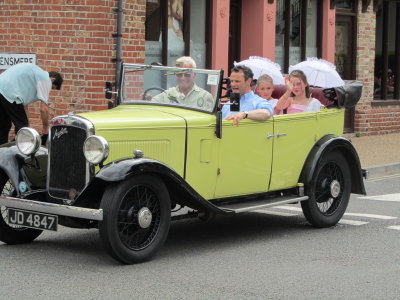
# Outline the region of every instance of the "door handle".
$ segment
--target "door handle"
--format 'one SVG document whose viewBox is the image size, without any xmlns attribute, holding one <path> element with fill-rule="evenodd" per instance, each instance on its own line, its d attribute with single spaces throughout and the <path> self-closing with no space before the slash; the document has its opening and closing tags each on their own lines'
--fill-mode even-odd
<svg viewBox="0 0 400 300">
<path fill-rule="evenodd" d="M 274 138 L 274 135 L 272 134 L 268 134 L 267 136 L 267 140 L 268 139 Z"/>
<path fill-rule="evenodd" d="M 284 133 L 277 133 L 277 137 L 279 138 L 280 137 L 286 136 L 286 134 Z"/>
</svg>

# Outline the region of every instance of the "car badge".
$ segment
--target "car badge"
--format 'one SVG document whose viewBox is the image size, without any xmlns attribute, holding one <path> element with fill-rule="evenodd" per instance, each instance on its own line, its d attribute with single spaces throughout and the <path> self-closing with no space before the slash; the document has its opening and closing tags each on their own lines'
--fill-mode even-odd
<svg viewBox="0 0 400 300">
<path fill-rule="evenodd" d="M 67 128 L 63 128 L 59 130 L 56 129 L 56 130 L 54 134 L 53 141 L 55 138 L 59 138 L 63 135 L 68 133 L 68 132 Z"/>
</svg>

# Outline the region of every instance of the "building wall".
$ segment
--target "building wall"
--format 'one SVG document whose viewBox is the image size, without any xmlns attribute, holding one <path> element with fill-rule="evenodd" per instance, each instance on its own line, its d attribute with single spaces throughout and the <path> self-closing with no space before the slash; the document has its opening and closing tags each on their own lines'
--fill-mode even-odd
<svg viewBox="0 0 400 300">
<path fill-rule="evenodd" d="M 63 114 L 73 111 L 77 112 L 103 109 L 107 107 L 107 102 L 104 96 L 104 81 L 115 81 L 115 62 L 111 62 L 116 55 L 116 38 L 112 36 L 117 31 L 117 14 L 112 10 L 118 6 L 118 0 L 48 0 L 44 1 L 34 0 L 2 0 L 0 4 L 0 23 L 1 27 L 0 36 L 1 43 L 0 52 L 13 53 L 36 53 L 37 65 L 48 71 L 57 71 L 63 73 L 64 83 L 61 91 L 51 91 L 50 96 L 51 116 Z M 124 0 L 123 47 L 123 61 L 144 63 L 144 34 L 145 0 Z M 29 118 L 32 125 L 40 130 L 41 126 L 38 102 L 29 106 Z"/>
<path fill-rule="evenodd" d="M 375 49 L 375 40 L 376 16 L 373 10 L 372 3 L 368 8 L 367 12 L 361 12 L 361 5 L 359 5 L 358 19 L 357 50 L 357 62 L 356 79 L 364 82 L 362 97 L 357 105 L 355 109 L 355 119 L 354 132 L 364 135 L 371 135 L 398 132 L 400 132 L 400 104 L 396 104 L 388 105 L 388 103 L 394 103 L 386 100 L 380 101 L 373 101 L 374 75 Z"/>
<path fill-rule="evenodd" d="M 36 53 L 38 65 L 48 71 L 54 70 L 62 73 L 65 80 L 61 91 L 52 91 L 50 95 L 51 116 L 74 112 L 103 109 L 108 106 L 104 96 L 104 81 L 115 81 L 116 64 L 112 60 L 116 55 L 116 38 L 112 36 L 117 31 L 117 16 L 114 10 L 118 4 L 118 0 L 0 0 L 0 37 L 1 41 L 0 52 L 13 53 Z M 375 14 L 371 3 L 366 14 L 362 12 L 359 4 L 357 46 L 357 74 L 356 79 L 364 82 L 363 97 L 355 109 L 355 131 L 365 135 L 395 132 L 400 132 L 400 105 L 373 101 L 373 84 L 375 44 Z M 126 62 L 143 64 L 145 55 L 145 20 L 146 0 L 123 0 L 124 6 L 122 59 Z M 223 68 L 228 71 L 227 58 L 229 23 L 229 0 L 213 1 L 212 14 L 213 23 L 212 30 L 212 52 L 211 63 L 213 68 Z M 262 5 L 263 9 L 251 11 L 260 14 L 261 25 L 256 28 L 262 32 L 252 36 L 264 36 L 269 29 L 273 33 L 275 29 L 275 4 L 266 4 L 266 1 L 252 0 L 245 5 Z M 323 58 L 332 61 L 332 50 L 334 13 L 324 4 Z M 245 42 L 249 46 L 245 53 L 273 58 L 274 43 L 268 38 L 262 44 Z M 41 126 L 38 103 L 29 106 L 29 117 L 32 125 L 40 130 Z M 246 22 L 243 22 L 243 32 L 250 32 Z"/>
</svg>

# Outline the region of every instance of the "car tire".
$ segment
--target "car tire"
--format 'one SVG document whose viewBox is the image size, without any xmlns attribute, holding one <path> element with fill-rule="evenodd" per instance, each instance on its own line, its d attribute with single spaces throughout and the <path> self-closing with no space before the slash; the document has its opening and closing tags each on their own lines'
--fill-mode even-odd
<svg viewBox="0 0 400 300">
<path fill-rule="evenodd" d="M 99 224 L 99 228 L 100 236 L 107 251 L 113 258 L 125 264 L 139 263 L 148 260 L 159 250 L 166 240 L 169 230 L 171 215 L 171 209 L 169 193 L 164 183 L 157 176 L 143 175 L 138 175 L 116 184 L 110 185 L 106 190 L 101 201 L 101 207 L 103 210 L 103 219 Z"/>
<path fill-rule="evenodd" d="M 19 226 L 11 224 L 8 224 L 8 208 L 4 206 L 0 206 L 1 217 L 0 218 L 0 241 L 12 245 L 32 242 L 35 239 L 43 232 L 40 230 L 24 227 Z M 4 171 L 0 170 L 0 195 L 13 196 L 16 194 L 14 186 L 8 176 Z"/>
<path fill-rule="evenodd" d="M 330 227 L 336 225 L 343 215 L 347 207 L 349 201 L 351 189 L 351 177 L 349 165 L 343 155 L 338 150 L 325 154 L 313 175 L 312 181 L 307 191 L 309 200 L 301 202 L 302 209 L 307 221 L 316 227 L 321 228 Z"/>
</svg>

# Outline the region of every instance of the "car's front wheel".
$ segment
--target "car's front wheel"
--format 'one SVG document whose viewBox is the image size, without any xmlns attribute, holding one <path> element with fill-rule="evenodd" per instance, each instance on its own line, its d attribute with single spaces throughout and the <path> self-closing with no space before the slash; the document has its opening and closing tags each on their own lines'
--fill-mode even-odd
<svg viewBox="0 0 400 300">
<path fill-rule="evenodd" d="M 17 225 L 9 224 L 8 219 L 8 208 L 0 205 L 0 210 L 1 214 L 0 219 L 0 241 L 1 241 L 7 244 L 16 244 L 27 243 L 32 241 L 38 237 L 42 232 L 41 230 L 34 229 L 23 227 Z M 15 188 L 8 176 L 3 170 L 0 170 L 0 194 L 6 196 L 16 196 Z"/>
<path fill-rule="evenodd" d="M 323 157 L 313 176 L 311 186 L 307 188 L 309 200 L 301 202 L 302 210 L 307 220 L 313 225 L 320 228 L 333 226 L 337 224 L 343 215 L 347 207 L 349 200 L 351 188 L 351 176 L 349 166 L 345 158 L 340 152 L 335 151 L 327 154 Z"/>
<path fill-rule="evenodd" d="M 151 258 L 161 247 L 165 241 L 169 231 L 171 212 L 170 197 L 167 189 L 164 183 L 156 176 L 144 175 L 139 175 L 116 184 L 110 185 L 106 190 L 101 201 L 101 207 L 103 210 L 104 218 L 99 225 L 100 236 L 109 254 L 117 260 L 123 263 L 127 264 L 143 262 Z"/>
</svg>

